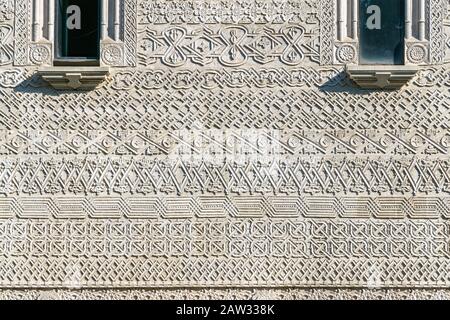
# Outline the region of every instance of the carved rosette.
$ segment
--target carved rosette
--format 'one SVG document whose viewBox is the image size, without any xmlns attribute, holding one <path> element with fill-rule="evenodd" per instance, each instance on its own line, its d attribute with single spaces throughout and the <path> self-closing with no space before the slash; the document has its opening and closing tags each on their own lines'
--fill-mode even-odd
<svg viewBox="0 0 450 320">
<path fill-rule="evenodd" d="M 108 66 L 113 66 L 118 67 L 125 66 L 125 61 L 124 44 L 121 42 L 106 41 L 102 41 L 101 46 L 101 64 Z"/>
<path fill-rule="evenodd" d="M 336 63 L 345 65 L 348 64 L 354 64 L 358 63 L 359 58 L 358 57 L 358 48 L 357 43 L 337 43 L 335 51 L 335 55 Z"/>
<path fill-rule="evenodd" d="M 428 48 L 429 46 L 427 42 L 407 42 L 406 49 L 406 62 L 412 64 L 420 65 L 429 63 L 429 50 Z"/>
<path fill-rule="evenodd" d="M 52 44 L 50 43 L 31 43 L 29 49 L 29 62 L 35 65 L 52 65 L 53 58 L 52 49 Z"/>
</svg>

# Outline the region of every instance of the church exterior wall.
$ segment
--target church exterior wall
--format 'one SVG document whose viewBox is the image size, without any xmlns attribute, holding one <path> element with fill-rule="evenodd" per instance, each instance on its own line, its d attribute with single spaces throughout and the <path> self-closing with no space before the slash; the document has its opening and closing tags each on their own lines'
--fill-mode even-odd
<svg viewBox="0 0 450 320">
<path fill-rule="evenodd" d="M 424 21 L 414 15 L 405 51 L 406 63 L 420 68 L 415 77 L 399 90 L 363 90 L 345 74 L 345 65 L 358 63 L 358 43 L 352 11 L 353 1 L 307 0 L 200 0 L 129 0 L 109 1 L 106 33 L 101 42 L 101 65 L 110 69 L 109 78 L 93 91 L 55 90 L 37 74 L 40 68 L 52 66 L 54 45 L 48 22 L 49 0 L 40 2 L 40 11 L 36 12 L 30 0 L 0 0 L 0 298 L 223 298 L 399 298 L 428 297 L 448 298 L 450 281 L 450 124 L 449 69 L 450 3 L 446 0 L 425 0 Z M 425 24 L 423 36 L 419 36 L 420 22 Z"/>
</svg>

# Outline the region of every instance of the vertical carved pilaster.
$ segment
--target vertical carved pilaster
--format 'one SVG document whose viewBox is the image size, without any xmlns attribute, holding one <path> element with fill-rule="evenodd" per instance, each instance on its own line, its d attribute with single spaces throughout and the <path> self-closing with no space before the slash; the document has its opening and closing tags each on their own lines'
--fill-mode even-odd
<svg viewBox="0 0 450 320">
<path fill-rule="evenodd" d="M 108 36 L 108 0 L 102 0 L 101 5 L 101 40 L 105 40 Z"/>
<path fill-rule="evenodd" d="M 347 36 L 347 0 L 339 0 L 338 3 L 338 11 L 337 9 L 338 15 L 338 33 L 337 37 L 339 41 L 344 41 Z"/>
<path fill-rule="evenodd" d="M 444 30 L 443 26 L 446 9 L 446 0 L 431 0 L 426 2 L 429 6 L 428 10 L 429 26 L 430 50 L 430 63 L 434 64 L 438 64 L 443 62 L 444 57 L 445 53 L 445 37 Z"/>
<path fill-rule="evenodd" d="M 351 8 L 352 16 L 352 36 L 354 40 L 357 40 L 358 38 L 358 27 L 359 19 L 358 8 L 359 0 L 352 0 L 352 10 Z"/>
<path fill-rule="evenodd" d="M 32 40 L 33 42 L 37 42 L 41 40 L 42 36 L 42 23 L 41 21 L 43 17 L 43 1 L 41 0 L 33 0 L 33 4 L 32 31 Z"/>
<path fill-rule="evenodd" d="M 137 19 L 137 4 L 136 0 L 114 0 L 112 6 L 109 7 L 107 17 L 104 14 L 106 27 L 109 25 L 113 26 L 112 30 L 104 30 L 103 33 L 101 45 L 101 62 L 103 65 L 114 66 L 136 66 Z"/>
<path fill-rule="evenodd" d="M 124 36 L 125 54 L 125 58 L 126 66 L 136 66 L 137 56 L 137 0 L 125 0 L 124 7 L 124 22 Z"/>
<path fill-rule="evenodd" d="M 419 14 L 418 25 L 418 40 L 421 41 L 425 41 L 426 39 L 426 31 L 425 27 L 426 19 L 426 15 L 425 0 L 419 0 L 418 7 Z"/>
<path fill-rule="evenodd" d="M 114 29 L 113 38 L 115 41 L 119 41 L 120 39 L 120 17 L 121 15 L 120 0 L 114 0 L 114 23 L 113 21 Z"/>
<path fill-rule="evenodd" d="M 48 19 L 47 23 L 48 29 L 48 40 L 52 42 L 54 41 L 55 37 L 54 26 L 55 28 L 55 1 L 57 0 L 48 0 Z"/>
<path fill-rule="evenodd" d="M 359 0 L 338 0 L 337 5 L 338 5 L 337 12 L 337 24 L 338 32 L 334 50 L 334 64 L 343 64 L 356 63 L 358 59 L 357 51 L 358 43 L 357 45 L 358 31 L 358 12 Z"/>
<path fill-rule="evenodd" d="M 28 64 L 28 57 L 30 38 L 30 20 L 29 22 L 30 14 L 30 0 L 16 0 L 15 25 L 15 44 L 14 61 L 15 65 L 19 66 L 23 66 Z"/>
<path fill-rule="evenodd" d="M 333 64 L 334 60 L 334 40 L 336 36 L 335 26 L 336 8 L 336 0 L 331 1 L 327 0 L 320 0 L 320 61 L 321 65 L 329 65 Z"/>
<path fill-rule="evenodd" d="M 414 0 L 405 0 L 405 37 L 406 39 L 410 39 L 412 36 L 412 30 L 413 14 L 413 10 L 412 1 Z"/>
</svg>

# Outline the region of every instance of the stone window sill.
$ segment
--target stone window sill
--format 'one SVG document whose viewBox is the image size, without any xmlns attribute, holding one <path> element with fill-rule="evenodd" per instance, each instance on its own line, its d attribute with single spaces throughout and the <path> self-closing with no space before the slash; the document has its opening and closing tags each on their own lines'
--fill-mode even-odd
<svg viewBox="0 0 450 320">
<path fill-rule="evenodd" d="M 93 67 L 71 66 L 56 66 L 54 67 L 45 67 L 38 70 L 38 74 L 53 87 L 58 90 L 95 90 L 102 82 L 106 80 L 109 73 L 109 67 Z"/>
<path fill-rule="evenodd" d="M 400 88 L 410 81 L 419 70 L 418 66 L 412 65 L 346 65 L 346 71 L 350 78 L 360 87 L 364 89 L 387 89 L 394 90 Z"/>
</svg>

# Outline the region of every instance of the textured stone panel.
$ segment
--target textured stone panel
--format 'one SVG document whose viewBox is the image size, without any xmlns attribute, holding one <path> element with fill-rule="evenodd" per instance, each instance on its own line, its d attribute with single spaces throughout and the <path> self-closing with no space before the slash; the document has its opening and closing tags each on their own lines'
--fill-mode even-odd
<svg viewBox="0 0 450 320">
<path fill-rule="evenodd" d="M 450 169 L 449 62 L 450 5 L 447 0 L 427 0 L 425 40 L 407 39 L 405 56 L 407 61 L 420 66 L 420 70 L 408 85 L 396 91 L 359 90 L 345 74 L 345 64 L 358 62 L 358 39 L 339 39 L 338 1 L 320 0 L 206 0 L 196 1 L 166 0 L 120 0 L 120 27 L 115 39 L 111 29 L 101 44 L 101 63 L 110 67 L 111 75 L 97 90 L 89 92 L 55 91 L 36 75 L 38 66 L 51 64 L 52 39 L 32 40 L 33 16 L 29 0 L 0 1 L 0 299 L 171 299 L 182 298 L 231 299 L 380 299 L 449 298 L 450 274 L 449 222 L 450 214 Z"/>
</svg>

